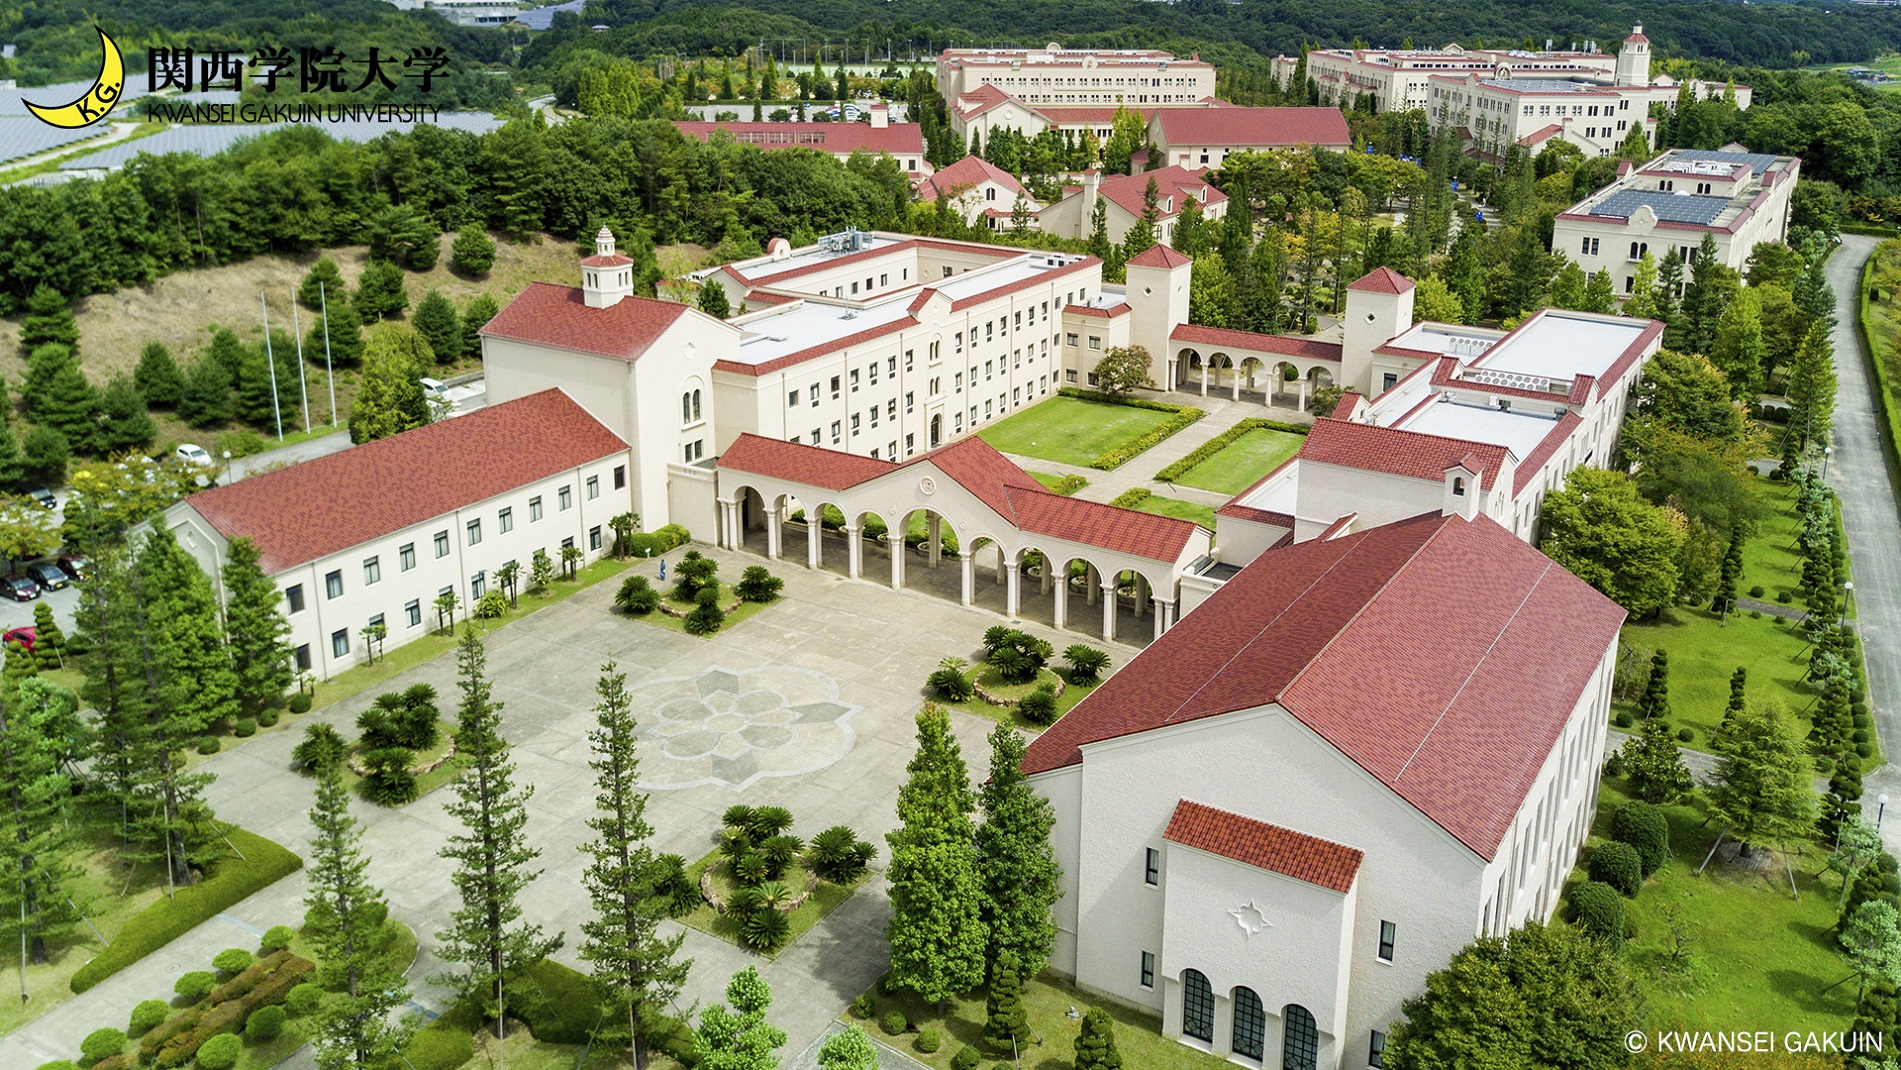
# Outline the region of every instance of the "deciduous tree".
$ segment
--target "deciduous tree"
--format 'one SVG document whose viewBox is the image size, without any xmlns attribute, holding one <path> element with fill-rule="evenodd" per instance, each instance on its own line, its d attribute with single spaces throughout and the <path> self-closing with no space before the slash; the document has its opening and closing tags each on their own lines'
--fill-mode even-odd
<svg viewBox="0 0 1901 1070">
<path fill-rule="evenodd" d="M 1151 355 L 1145 347 L 1138 345 L 1111 347 L 1098 361 L 1094 370 L 1097 378 L 1097 387 L 1106 393 L 1126 397 L 1139 387 L 1153 388 L 1155 384 L 1150 375 Z"/>
<path fill-rule="evenodd" d="M 430 408 L 420 382 L 423 369 L 429 366 L 430 352 L 426 341 L 412 328 L 405 325 L 387 325 L 374 332 L 366 347 L 358 394 L 351 411 L 349 423 L 352 441 L 359 444 L 429 424 Z"/>
<path fill-rule="evenodd" d="M 1674 600 L 1679 580 L 1678 558 L 1685 537 L 1679 520 L 1667 511 L 1644 500 L 1631 478 L 1619 472 L 1582 468 L 1571 472 L 1564 490 L 1548 496 L 1543 507 L 1540 548 L 1554 560 L 1639 617 L 1652 617 Z"/>
<path fill-rule="evenodd" d="M 897 806 L 901 827 L 887 835 L 891 853 L 890 875 L 893 916 L 887 928 L 894 984 L 933 1002 L 974 988 L 983 981 L 987 931 L 980 914 L 982 889 L 970 816 L 974 803 L 966 767 L 951 729 L 947 711 L 928 702 L 917 715 L 918 749 L 907 768 L 910 777 L 900 789 Z"/>
</svg>

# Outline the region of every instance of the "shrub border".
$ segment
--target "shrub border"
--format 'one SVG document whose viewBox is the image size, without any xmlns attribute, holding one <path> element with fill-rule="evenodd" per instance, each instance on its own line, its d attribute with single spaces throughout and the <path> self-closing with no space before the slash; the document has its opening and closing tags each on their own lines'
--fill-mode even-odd
<svg viewBox="0 0 1901 1070">
<path fill-rule="evenodd" d="M 1264 429 L 1306 435 L 1310 432 L 1311 427 L 1256 417 L 1246 417 L 1226 431 L 1205 443 L 1183 458 L 1165 467 L 1152 478 L 1156 481 L 1171 482 L 1209 460 L 1252 431 Z"/>
<path fill-rule="evenodd" d="M 1145 487 L 1136 487 L 1124 492 L 1112 500 L 1109 504 L 1115 507 L 1129 509 L 1138 509 L 1141 503 L 1153 496 L 1153 491 Z"/>
<path fill-rule="evenodd" d="M 1075 399 L 1171 413 L 1172 417 L 1143 434 L 1101 454 L 1091 461 L 1089 467 L 1100 470 L 1113 470 L 1204 417 L 1207 411 L 1197 408 L 1116 395 L 1066 386 L 1059 388 L 1058 395 Z"/>
</svg>

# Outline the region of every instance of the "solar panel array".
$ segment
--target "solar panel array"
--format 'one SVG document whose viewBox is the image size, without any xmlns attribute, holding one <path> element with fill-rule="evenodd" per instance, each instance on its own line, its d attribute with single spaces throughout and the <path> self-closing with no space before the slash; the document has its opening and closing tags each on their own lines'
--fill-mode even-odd
<svg viewBox="0 0 1901 1070">
<path fill-rule="evenodd" d="M 1677 152 L 1676 156 L 1683 159 L 1716 161 L 1733 164 L 1740 163 L 1748 164 L 1754 174 L 1760 176 L 1768 167 L 1776 162 L 1777 156 L 1770 154 L 1726 152 L 1711 150 L 1684 149 Z"/>
<path fill-rule="evenodd" d="M 514 20 L 534 30 L 546 30 L 551 28 L 555 13 L 565 11 L 579 14 L 584 6 L 584 0 L 569 0 L 569 2 L 523 11 L 516 16 Z"/>
<path fill-rule="evenodd" d="M 14 87 L 0 88 L 0 163 L 21 159 L 104 135 L 111 131 L 110 120 L 79 129 L 63 129 L 46 124 L 33 117 L 23 104 L 25 100 L 44 105 L 63 105 L 77 99 L 91 88 L 93 82 L 85 81 L 24 88 Z M 144 95 L 143 83 L 129 78 L 123 92 L 126 100 Z"/>
<path fill-rule="evenodd" d="M 1592 216 L 1628 219 L 1640 206 L 1649 206 L 1660 221 L 1705 225 L 1710 225 L 1731 204 L 1727 197 L 1686 195 L 1646 190 L 1624 190 L 1611 194 L 1590 210 Z"/>
<path fill-rule="evenodd" d="M 112 145 L 61 164 L 61 170 L 111 170 L 119 168 L 139 153 L 163 154 L 184 152 L 204 156 L 216 155 L 242 139 L 297 125 L 316 127 L 340 141 L 365 142 L 392 132 L 407 132 L 419 124 L 413 121 L 380 122 L 365 120 L 346 120 L 340 122 L 180 125 L 136 141 Z M 469 112 L 441 113 L 431 124 L 446 129 L 483 133 L 499 128 L 503 123 L 489 114 Z"/>
</svg>

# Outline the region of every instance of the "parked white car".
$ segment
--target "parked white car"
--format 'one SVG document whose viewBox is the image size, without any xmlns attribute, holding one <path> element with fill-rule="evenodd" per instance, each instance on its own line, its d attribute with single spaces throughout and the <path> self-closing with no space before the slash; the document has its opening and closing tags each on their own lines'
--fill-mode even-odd
<svg viewBox="0 0 1901 1070">
<path fill-rule="evenodd" d="M 200 446 L 189 443 L 178 445 L 175 451 L 176 456 L 186 463 L 202 467 L 210 467 L 215 464 L 212 455 Z"/>
</svg>

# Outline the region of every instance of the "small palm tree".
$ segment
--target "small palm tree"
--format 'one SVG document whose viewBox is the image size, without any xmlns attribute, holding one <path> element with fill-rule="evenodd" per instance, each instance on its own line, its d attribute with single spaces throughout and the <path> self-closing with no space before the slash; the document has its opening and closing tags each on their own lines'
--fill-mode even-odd
<svg viewBox="0 0 1901 1070">
<path fill-rule="evenodd" d="M 496 580 L 508 597 L 511 609 L 517 606 L 519 580 L 521 567 L 518 561 L 510 560 L 495 570 L 495 576 Z"/>
<path fill-rule="evenodd" d="M 746 827 L 750 835 L 759 843 L 787 831 L 793 825 L 793 816 L 789 810 L 780 806 L 763 806 L 753 810 Z"/>
<path fill-rule="evenodd" d="M 584 557 L 584 553 L 579 547 L 571 545 L 564 545 L 561 549 L 560 558 L 565 578 L 572 580 L 577 578 L 579 565 Z"/>
<path fill-rule="evenodd" d="M 755 892 L 754 909 L 780 910 L 792 897 L 791 889 L 784 883 L 777 881 L 765 881 L 752 890 Z"/>
</svg>

